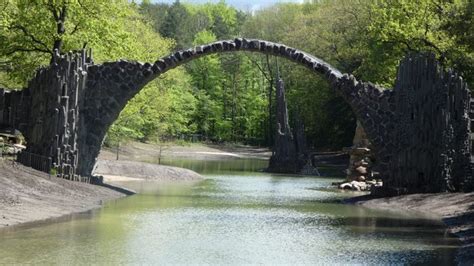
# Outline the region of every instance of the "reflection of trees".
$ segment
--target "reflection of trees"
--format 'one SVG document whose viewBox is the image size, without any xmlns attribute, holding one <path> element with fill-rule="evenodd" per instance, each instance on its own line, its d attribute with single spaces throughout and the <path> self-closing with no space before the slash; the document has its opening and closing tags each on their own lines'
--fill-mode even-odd
<svg viewBox="0 0 474 266">
<path fill-rule="evenodd" d="M 251 175 L 255 175 L 259 171 L 263 169 L 267 166 L 267 160 L 257 159 L 244 159 L 210 160 L 202 159 L 204 160 L 186 159 L 172 159 L 168 160 L 165 158 L 160 160 L 166 165 L 174 166 L 193 170 L 201 174 L 228 174 Z"/>
</svg>

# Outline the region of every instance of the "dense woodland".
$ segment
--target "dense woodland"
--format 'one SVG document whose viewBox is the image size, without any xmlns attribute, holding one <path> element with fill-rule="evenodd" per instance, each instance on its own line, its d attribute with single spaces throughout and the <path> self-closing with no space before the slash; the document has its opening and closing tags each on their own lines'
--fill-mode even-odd
<svg viewBox="0 0 474 266">
<path fill-rule="evenodd" d="M 48 1 L 0 0 L 0 87 L 18 89 L 24 88 L 37 67 L 49 64 L 54 49 L 64 52 L 92 47 L 96 63 L 123 58 L 151 62 L 173 51 L 218 40 L 238 37 L 255 38 L 284 43 L 324 59 L 343 72 L 352 73 L 358 78 L 390 88 L 393 84 L 399 60 L 408 52 L 432 52 L 446 66 L 456 68 L 474 89 L 474 0 L 316 0 L 301 4 L 278 4 L 253 12 L 238 10 L 223 2 L 198 5 L 176 1 L 170 5 L 149 2 L 76 0 Z M 109 131 L 108 140 L 131 139 L 150 141 L 198 134 L 204 140 L 239 142 L 271 146 L 274 133 L 275 85 L 278 76 L 285 80 L 290 117 L 299 116 L 304 123 L 309 145 L 317 149 L 337 149 L 350 145 L 355 126 L 355 119 L 348 105 L 332 91 L 325 80 L 290 62 L 270 56 L 240 52 L 230 54 L 214 55 L 196 60 L 163 75 L 146 86 L 127 106 Z"/>
</svg>

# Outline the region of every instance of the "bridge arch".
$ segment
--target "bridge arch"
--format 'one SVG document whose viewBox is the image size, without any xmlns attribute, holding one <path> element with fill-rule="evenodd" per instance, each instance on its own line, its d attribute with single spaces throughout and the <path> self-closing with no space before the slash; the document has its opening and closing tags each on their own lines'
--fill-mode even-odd
<svg viewBox="0 0 474 266">
<path fill-rule="evenodd" d="M 93 64 L 90 54 L 84 50 L 74 53 L 63 54 L 55 53 L 49 66 L 40 68 L 25 90 L 11 92 L 0 89 L 0 118 L 0 122 L 21 130 L 28 142 L 25 156 L 19 156 L 17 160 L 26 165 L 41 170 L 55 168 L 60 177 L 76 180 L 90 180 L 105 134 L 130 99 L 150 81 L 174 67 L 208 54 L 237 51 L 251 51 L 283 57 L 309 68 L 315 74 L 322 74 L 330 83 L 334 91 L 345 99 L 364 128 L 372 145 L 384 185 L 377 193 L 390 194 L 474 190 L 474 157 L 472 152 L 474 148 L 474 138 L 472 126 L 474 122 L 474 102 L 466 82 L 454 71 L 444 69 L 431 54 L 410 54 L 400 62 L 394 88 L 390 90 L 384 90 L 370 83 L 356 80 L 353 76 L 342 73 L 316 57 L 287 46 L 261 40 L 237 39 L 228 41 L 221 41 L 177 52 L 152 63 L 122 61 Z M 31 159 L 33 155 L 41 159 L 41 166 Z M 4 117 L 7 109 L 8 117 Z"/>
<path fill-rule="evenodd" d="M 237 38 L 233 40 L 219 41 L 176 52 L 159 59 L 153 63 L 142 63 L 122 60 L 115 62 L 108 62 L 98 65 L 92 65 L 87 68 L 87 81 L 84 96 L 84 105 L 81 110 L 81 132 L 78 137 L 78 144 L 80 145 L 79 156 L 78 175 L 91 175 L 98 155 L 107 130 L 116 119 L 129 100 L 135 96 L 146 84 L 169 70 L 195 59 L 211 54 L 241 51 L 255 52 L 284 58 L 304 66 L 314 73 L 325 77 L 336 92 L 341 94 L 349 104 L 367 132 L 368 137 L 374 145 L 375 155 L 382 167 L 388 162 L 384 141 L 388 139 L 386 125 L 378 122 L 383 121 L 390 121 L 389 102 L 390 91 L 381 89 L 372 84 L 357 81 L 353 76 L 344 74 L 324 61 L 303 51 L 282 44 L 256 39 Z"/>
</svg>

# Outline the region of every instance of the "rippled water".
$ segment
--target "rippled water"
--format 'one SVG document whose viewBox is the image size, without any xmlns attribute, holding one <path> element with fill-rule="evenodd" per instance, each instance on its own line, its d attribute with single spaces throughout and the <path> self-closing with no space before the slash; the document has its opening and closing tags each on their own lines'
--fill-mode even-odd
<svg viewBox="0 0 474 266">
<path fill-rule="evenodd" d="M 127 183 L 143 193 L 108 204 L 102 209 L 48 224 L 0 231 L 0 263 L 71 264 L 283 264 L 374 264 L 451 264 L 457 242 L 444 236 L 444 229 L 440 223 L 421 216 L 377 211 L 337 203 L 339 199 L 354 195 L 342 193 L 327 188 L 333 179 L 281 176 L 235 171 L 242 168 L 238 159 L 230 169 L 216 171 L 204 170 L 207 179 L 196 184 L 160 185 L 149 183 Z"/>
</svg>

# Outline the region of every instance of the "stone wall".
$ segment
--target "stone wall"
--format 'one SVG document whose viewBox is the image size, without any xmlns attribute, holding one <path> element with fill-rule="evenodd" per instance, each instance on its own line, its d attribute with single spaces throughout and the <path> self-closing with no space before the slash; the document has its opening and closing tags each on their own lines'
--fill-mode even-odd
<svg viewBox="0 0 474 266">
<path fill-rule="evenodd" d="M 50 156 L 61 174 L 73 179 L 77 174 L 89 177 L 93 171 L 105 134 L 130 99 L 134 97 L 147 83 L 165 72 L 189 61 L 209 54 L 239 51 L 255 52 L 282 57 L 308 68 L 310 72 L 324 76 L 332 86 L 335 93 L 339 93 L 349 104 L 363 127 L 372 146 L 376 160 L 376 167 L 384 181 L 385 192 L 391 194 L 411 192 L 427 192 L 473 190 L 472 169 L 474 165 L 470 160 L 472 140 L 470 136 L 470 119 L 474 119 L 469 91 L 462 79 L 454 73 L 443 71 L 433 57 L 413 55 L 402 61 L 398 73 L 396 85 L 393 90 L 387 90 L 373 84 L 356 80 L 352 75 L 343 74 L 322 60 L 296 49 L 280 44 L 259 40 L 238 38 L 233 40 L 220 41 L 177 52 L 151 63 L 122 61 L 94 64 L 84 51 L 78 54 L 56 55 L 53 64 L 47 68 L 40 69 L 28 88 L 22 92 L 0 93 L 0 105 L 9 101 L 9 106 L 4 106 L 3 111 L 8 110 L 8 122 L 23 131 L 28 141 L 28 151 L 44 156 Z"/>
</svg>

